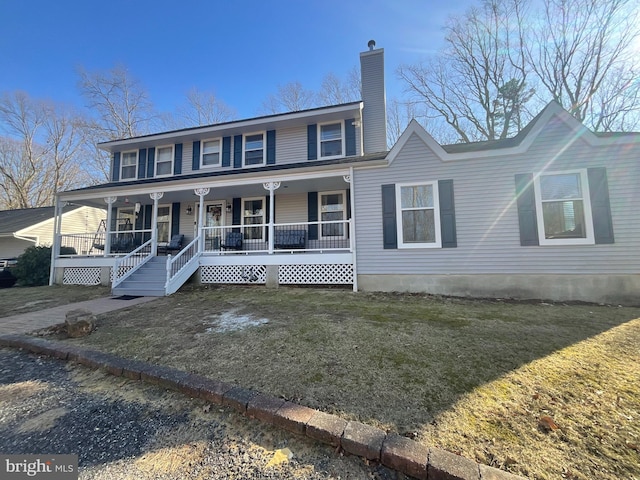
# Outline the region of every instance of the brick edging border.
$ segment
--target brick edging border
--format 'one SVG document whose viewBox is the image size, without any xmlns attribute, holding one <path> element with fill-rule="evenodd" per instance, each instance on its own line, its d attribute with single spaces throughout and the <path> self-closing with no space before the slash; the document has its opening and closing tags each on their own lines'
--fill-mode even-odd
<svg viewBox="0 0 640 480">
<path fill-rule="evenodd" d="M 102 369 L 113 375 L 146 382 L 196 398 L 220 405 L 226 405 L 245 415 L 334 447 L 339 447 L 348 453 L 379 462 L 385 466 L 420 480 L 515 480 L 524 478 L 480 463 L 438 448 L 426 446 L 408 438 L 395 434 L 388 434 L 377 428 L 358 422 L 344 420 L 337 416 L 316 410 L 258 392 L 164 366 L 159 366 L 140 361 L 123 359 L 114 355 L 84 348 L 25 335 L 0 335 L 0 347 L 10 347 L 78 363 L 94 369 Z"/>
</svg>

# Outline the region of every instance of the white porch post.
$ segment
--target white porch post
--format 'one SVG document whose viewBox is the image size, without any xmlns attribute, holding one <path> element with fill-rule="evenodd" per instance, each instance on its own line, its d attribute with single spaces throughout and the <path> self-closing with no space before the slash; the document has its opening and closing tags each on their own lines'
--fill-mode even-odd
<svg viewBox="0 0 640 480">
<path fill-rule="evenodd" d="M 210 192 L 210 188 L 194 188 L 194 193 L 199 196 L 198 226 L 197 230 L 199 238 L 198 250 L 201 254 L 204 250 L 204 236 L 202 231 L 204 218 L 204 197 Z"/>
<path fill-rule="evenodd" d="M 53 285 L 55 277 L 55 265 L 56 259 L 59 254 L 61 242 L 61 203 L 59 197 L 56 197 L 55 209 L 54 224 L 54 230 L 53 243 L 51 253 L 51 262 L 49 284 L 50 286 Z"/>
<path fill-rule="evenodd" d="M 354 176 L 353 175 L 354 171 L 352 166 L 348 175 L 343 177 L 345 181 L 350 184 L 350 194 L 351 216 L 349 220 L 349 233 L 350 249 L 352 253 L 353 269 L 353 291 L 358 292 L 357 275 L 356 249 L 355 228 L 355 186 L 353 180 Z"/>
<path fill-rule="evenodd" d="M 274 210 L 274 191 L 280 187 L 281 183 L 279 182 L 268 182 L 263 184 L 263 188 L 269 191 L 270 195 L 269 216 L 269 225 L 268 223 L 269 233 L 268 250 L 269 254 L 272 254 L 274 249 Z"/>
<path fill-rule="evenodd" d="M 105 197 L 104 200 L 107 205 L 107 216 L 105 232 L 104 257 L 110 255 L 111 239 L 112 212 L 112 206 L 116 201 L 118 197 L 112 196 L 114 197 Z"/>
<path fill-rule="evenodd" d="M 152 214 L 152 237 L 151 235 L 152 242 L 151 249 L 152 255 L 157 255 L 157 221 L 158 201 L 163 197 L 164 193 L 162 192 L 155 192 L 150 194 L 150 198 L 153 199 L 154 203 Z"/>
</svg>

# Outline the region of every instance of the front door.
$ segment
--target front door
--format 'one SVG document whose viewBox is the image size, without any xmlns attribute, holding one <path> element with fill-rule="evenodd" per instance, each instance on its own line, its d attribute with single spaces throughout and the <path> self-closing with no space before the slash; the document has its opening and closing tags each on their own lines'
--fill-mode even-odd
<svg viewBox="0 0 640 480">
<path fill-rule="evenodd" d="M 203 221 L 204 233 L 204 247 L 206 251 L 215 250 L 220 250 L 221 237 L 223 236 L 223 228 L 225 224 L 225 201 L 215 201 L 204 203 L 204 217 Z M 194 223 L 194 236 L 197 236 L 197 232 L 199 215 L 199 204 L 196 204 L 196 219 Z"/>
</svg>

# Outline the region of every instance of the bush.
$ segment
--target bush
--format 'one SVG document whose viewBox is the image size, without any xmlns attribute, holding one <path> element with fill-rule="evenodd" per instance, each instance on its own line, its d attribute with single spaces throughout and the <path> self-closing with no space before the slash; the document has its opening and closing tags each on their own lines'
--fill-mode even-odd
<svg viewBox="0 0 640 480">
<path fill-rule="evenodd" d="M 12 270 L 13 275 L 18 279 L 19 285 L 26 286 L 37 286 L 48 285 L 50 276 L 51 258 L 51 247 L 37 246 L 28 247 L 18 258 L 16 266 Z M 60 255 L 68 254 L 67 255 L 76 253 L 75 249 L 68 247 L 61 247 Z"/>
</svg>

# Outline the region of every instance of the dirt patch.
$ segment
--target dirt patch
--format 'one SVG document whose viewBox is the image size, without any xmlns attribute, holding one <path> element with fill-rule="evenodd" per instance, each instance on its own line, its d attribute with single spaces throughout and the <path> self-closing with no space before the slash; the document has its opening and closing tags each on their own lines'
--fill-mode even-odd
<svg viewBox="0 0 640 480">
<path fill-rule="evenodd" d="M 442 447 L 484 463 L 535 478 L 632 478 L 640 476 L 636 451 L 627 445 L 637 445 L 639 436 L 640 386 L 640 319 L 640 309 L 588 304 L 574 305 L 433 297 L 425 295 L 373 294 L 321 289 L 208 288 L 192 288 L 151 303 L 100 316 L 96 331 L 89 337 L 69 342 L 177 368 L 251 388 L 417 439 L 428 445 Z M 211 321 L 228 315 L 268 319 L 268 323 L 237 330 L 213 331 Z M 540 416 L 550 416 L 559 429 L 545 432 L 539 426 Z"/>
</svg>

